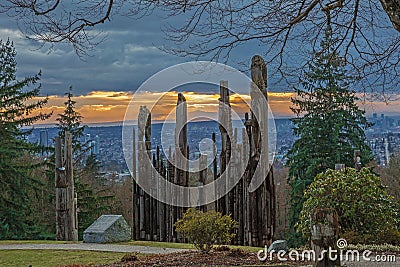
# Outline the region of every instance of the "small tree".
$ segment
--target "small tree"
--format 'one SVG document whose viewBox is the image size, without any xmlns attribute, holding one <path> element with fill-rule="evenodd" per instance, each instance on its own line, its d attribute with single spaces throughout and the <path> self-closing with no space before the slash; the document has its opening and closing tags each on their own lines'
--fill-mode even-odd
<svg viewBox="0 0 400 267">
<path fill-rule="evenodd" d="M 70 87 L 68 93 L 66 93 L 68 99 L 64 102 L 65 108 L 63 113 L 58 115 L 56 119 L 59 123 L 57 125 L 59 129 L 58 134 L 63 140 L 65 136 L 65 131 L 69 131 L 72 136 L 72 144 L 75 156 L 77 156 L 78 152 L 84 149 L 79 139 L 84 135 L 84 131 L 86 127 L 85 125 L 82 125 L 82 117 L 79 112 L 76 111 L 75 108 L 76 101 L 73 100 L 72 87 Z"/>
<path fill-rule="evenodd" d="M 395 202 L 393 197 L 388 195 L 386 191 L 386 187 L 382 185 L 381 179 L 373 173 L 367 168 L 363 168 L 359 171 L 352 168 L 347 168 L 341 171 L 329 170 L 317 175 L 314 181 L 306 191 L 304 196 L 306 200 L 300 215 L 300 221 L 296 227 L 308 240 L 310 236 L 310 215 L 313 210 L 317 208 L 333 208 L 337 211 L 339 220 L 340 231 L 342 235 L 350 233 L 360 236 L 367 235 L 369 238 L 368 242 L 375 242 L 373 239 L 391 232 L 396 231 L 400 224 L 400 206 Z"/>
<path fill-rule="evenodd" d="M 191 242 L 195 247 L 203 252 L 208 253 L 215 244 L 226 244 L 230 242 L 235 235 L 232 231 L 236 224 L 229 215 L 222 215 L 221 213 L 214 211 L 203 212 L 192 208 L 189 208 L 185 213 L 182 218 L 175 223 L 177 233 L 181 234 Z"/>
</svg>

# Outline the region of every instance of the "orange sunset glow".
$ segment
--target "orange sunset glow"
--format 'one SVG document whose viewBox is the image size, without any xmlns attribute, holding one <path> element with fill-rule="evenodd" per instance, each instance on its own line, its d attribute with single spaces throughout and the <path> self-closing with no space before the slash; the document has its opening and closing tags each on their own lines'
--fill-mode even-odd
<svg viewBox="0 0 400 267">
<path fill-rule="evenodd" d="M 73 99 L 76 103 L 76 109 L 83 117 L 83 123 L 89 123 L 115 122 L 124 121 L 126 110 L 134 94 L 133 92 L 103 91 L 94 91 L 84 95 L 74 96 Z M 152 110 L 152 118 L 154 121 L 167 119 L 167 115 L 171 113 L 168 119 L 174 118 L 173 111 L 176 105 L 177 97 L 177 92 L 172 91 L 165 93 L 154 93 L 148 92 L 135 95 L 136 102 L 135 106 L 145 105 L 149 107 L 156 103 Z M 219 94 L 209 94 L 190 92 L 184 92 L 188 106 L 188 113 L 189 119 L 203 116 L 215 119 L 217 119 L 218 103 Z M 283 92 L 268 92 L 269 104 L 275 118 L 290 117 L 293 115 L 290 109 L 291 104 L 290 100 L 294 95 L 293 93 Z M 377 102 L 359 105 L 367 111 L 367 115 L 376 112 L 394 114 L 398 112 L 400 105 L 400 99 L 389 103 L 381 102 Z M 44 107 L 44 112 L 53 112 L 51 118 L 40 123 L 50 124 L 56 122 L 57 114 L 62 113 L 64 109 L 64 103 L 67 97 L 55 96 L 49 96 L 48 106 Z M 232 109 L 240 116 L 243 116 L 249 109 L 247 105 L 243 100 L 250 101 L 250 95 L 245 95 L 234 94 L 230 96 Z M 128 114 L 126 119 L 136 120 L 138 109 L 136 113 Z"/>
</svg>

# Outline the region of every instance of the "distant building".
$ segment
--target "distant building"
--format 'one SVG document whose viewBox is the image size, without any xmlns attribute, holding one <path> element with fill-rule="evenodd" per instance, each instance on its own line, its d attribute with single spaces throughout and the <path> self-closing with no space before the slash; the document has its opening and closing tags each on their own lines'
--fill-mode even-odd
<svg viewBox="0 0 400 267">
<path fill-rule="evenodd" d="M 41 130 L 40 133 L 39 144 L 41 147 L 41 152 L 42 156 L 48 155 L 47 154 L 45 148 L 48 147 L 48 131 L 46 130 Z"/>
<path fill-rule="evenodd" d="M 88 143 L 91 139 L 91 135 L 90 134 L 86 134 L 85 137 L 85 143 Z"/>
<path fill-rule="evenodd" d="M 93 152 L 93 147 L 94 143 L 91 139 L 91 135 L 90 134 L 86 134 L 85 137 L 85 145 L 87 146 L 86 155 L 88 156 L 92 154 Z"/>
<path fill-rule="evenodd" d="M 100 139 L 98 135 L 95 136 L 94 145 L 94 151 L 93 151 L 95 155 L 99 155 L 100 148 L 99 150 L 100 143 Z"/>
<path fill-rule="evenodd" d="M 46 130 L 41 130 L 40 133 L 40 137 L 39 144 L 42 146 L 47 147 L 48 145 L 48 131 Z"/>
</svg>

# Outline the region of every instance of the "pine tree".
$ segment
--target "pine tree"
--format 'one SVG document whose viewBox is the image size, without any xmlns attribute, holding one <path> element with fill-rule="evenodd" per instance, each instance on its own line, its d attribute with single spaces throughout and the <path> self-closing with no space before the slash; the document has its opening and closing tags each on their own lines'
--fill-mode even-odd
<svg viewBox="0 0 400 267">
<path fill-rule="evenodd" d="M 315 176 L 329 168 L 333 169 L 337 163 L 352 167 L 354 166 L 353 158 L 354 150 L 362 150 L 362 164 L 368 163 L 372 158 L 372 153 L 366 142 L 364 130 L 370 126 L 365 117 L 365 112 L 359 109 L 356 103 L 358 99 L 354 90 L 349 87 L 354 80 L 347 74 L 345 62 L 334 49 L 336 41 L 332 36 L 331 30 L 328 26 L 320 46 L 321 50 L 313 54 L 313 59 L 301 78 L 301 88 L 296 88 L 297 97 L 291 99 L 293 105 L 291 109 L 296 116 L 292 121 L 294 125 L 294 133 L 298 138 L 287 154 L 289 170 L 289 182 L 291 186 L 291 202 L 292 208 L 290 216 L 290 227 L 293 231 L 304 202 L 304 191 L 313 181 Z M 299 245 L 295 241 L 301 241 L 300 235 L 293 234 L 291 241 L 295 245 Z"/>
<path fill-rule="evenodd" d="M 58 115 L 56 119 L 59 123 L 57 125 L 59 129 L 58 135 L 59 135 L 63 141 L 65 137 L 65 131 L 69 131 L 72 136 L 72 144 L 75 156 L 80 155 L 77 151 L 83 151 L 86 144 L 82 145 L 80 140 L 84 133 L 86 126 L 82 124 L 82 117 L 79 112 L 75 111 L 76 101 L 73 100 L 72 87 L 70 87 L 68 93 L 66 93 L 68 101 L 64 102 L 65 108 L 63 113 Z"/>
<path fill-rule="evenodd" d="M 28 126 L 38 121 L 47 119 L 51 114 L 46 114 L 39 111 L 47 103 L 48 99 L 44 98 L 33 101 L 39 96 L 40 86 L 38 83 L 40 80 L 40 73 L 34 76 L 24 78 L 23 80 L 16 80 L 16 52 L 13 43 L 9 41 L 5 42 L 0 40 L 0 181 L 1 185 L 0 200 L 0 239 L 18 239 L 30 237 L 35 227 L 34 217 L 31 213 L 30 200 L 32 199 L 29 194 L 30 190 L 34 189 L 40 185 L 38 181 L 30 175 L 31 171 L 36 167 L 35 163 L 26 160 L 26 156 L 35 151 L 38 148 L 28 143 L 24 138 L 27 133 L 21 130 L 21 126 Z"/>
<path fill-rule="evenodd" d="M 79 194 L 78 200 L 79 212 L 79 230 L 78 228 L 79 237 L 82 239 L 83 231 L 93 223 L 93 221 L 106 212 L 109 212 L 114 204 L 115 196 L 110 193 L 110 189 L 109 187 L 102 178 L 100 171 L 101 166 L 95 155 L 92 152 L 86 159 L 84 168 L 79 171 L 79 179 L 76 183 L 76 187 Z"/>
</svg>

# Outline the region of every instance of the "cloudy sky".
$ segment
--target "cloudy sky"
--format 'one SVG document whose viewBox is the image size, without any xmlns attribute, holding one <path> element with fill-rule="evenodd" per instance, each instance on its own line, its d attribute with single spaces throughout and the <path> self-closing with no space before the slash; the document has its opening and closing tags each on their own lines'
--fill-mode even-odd
<svg viewBox="0 0 400 267">
<path fill-rule="evenodd" d="M 0 13 L 0 39 L 10 38 L 15 44 L 18 54 L 18 71 L 19 76 L 25 76 L 42 70 L 42 94 L 57 95 L 63 95 L 67 90 L 69 86 L 73 86 L 74 93 L 78 95 L 100 90 L 133 91 L 151 75 L 168 66 L 185 61 L 181 58 L 172 56 L 160 51 L 157 47 L 163 45 L 163 37 L 160 29 L 162 21 L 158 16 L 148 17 L 136 21 L 125 17 L 117 16 L 105 25 L 101 25 L 95 30 L 103 30 L 103 35 L 106 39 L 93 50 L 90 55 L 82 59 L 78 58 L 72 48 L 66 45 L 56 45 L 52 51 L 48 52 L 48 47 L 40 48 L 39 44 L 25 39 L 18 29 L 16 21 Z"/>
<path fill-rule="evenodd" d="M 165 53 L 158 48 L 164 45 L 173 45 L 166 40 L 161 28 L 168 21 L 161 16 L 156 14 L 137 20 L 115 15 L 110 21 L 95 30 L 103 30 L 106 39 L 90 52 L 90 56 L 80 59 L 75 53 L 72 48 L 66 45 L 56 45 L 50 52 L 47 47 L 40 48 L 39 44 L 24 38 L 17 25 L 15 20 L 0 13 L 0 39 L 4 40 L 9 39 L 13 41 L 17 51 L 18 77 L 23 77 L 35 74 L 40 70 L 42 71 L 42 84 L 41 95 L 50 95 L 50 101 L 47 109 L 52 110 L 55 114 L 47 123 L 54 121 L 55 116 L 63 110 L 64 93 L 68 91 L 69 86 L 73 86 L 73 93 L 76 97 L 78 111 L 83 115 L 85 122 L 120 121 L 124 116 L 128 100 L 142 83 L 157 72 L 175 64 L 191 61 L 187 58 L 182 58 Z M 285 93 L 288 89 L 283 86 L 275 86 L 268 89 L 273 92 L 271 107 L 276 117 L 287 117 L 291 115 L 289 108 L 290 102 L 290 94 Z M 242 68 L 237 62 L 250 61 L 252 55 L 262 52 L 262 47 L 250 44 L 248 46 L 239 48 L 233 51 L 229 64 L 236 68 Z M 197 92 L 201 97 L 192 97 L 191 100 L 200 102 L 215 101 L 206 106 L 194 102 L 191 111 L 203 110 L 218 103 L 214 92 Z M 368 112 L 382 112 L 395 114 L 399 106 L 397 102 L 387 106 L 382 103 L 375 105 L 367 105 Z M 179 23 L 179 18 L 174 18 L 174 23 Z M 171 99 L 171 104 L 177 100 Z M 273 81 L 273 77 L 268 77 Z"/>
</svg>

